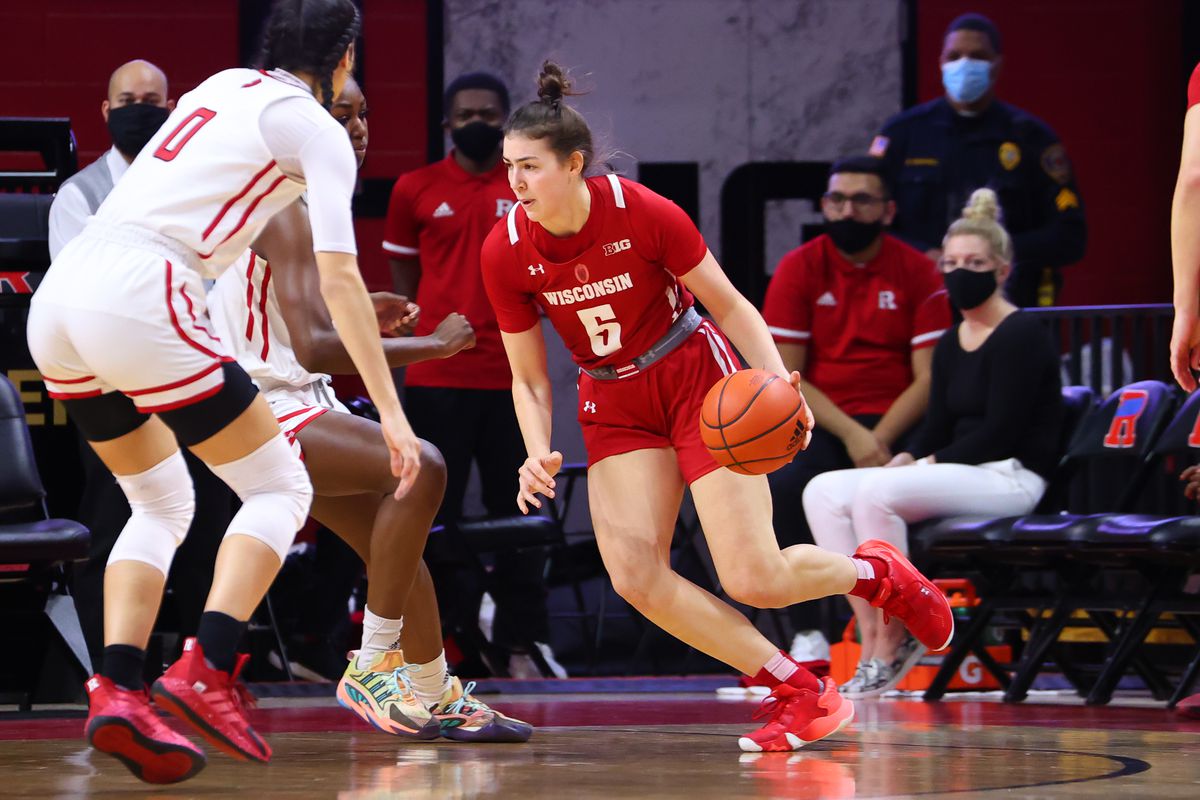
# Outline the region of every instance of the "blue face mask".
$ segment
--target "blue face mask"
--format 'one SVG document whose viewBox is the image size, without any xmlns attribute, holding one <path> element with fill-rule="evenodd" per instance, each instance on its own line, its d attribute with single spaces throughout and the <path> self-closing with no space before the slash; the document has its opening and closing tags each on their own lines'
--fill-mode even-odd
<svg viewBox="0 0 1200 800">
<path fill-rule="evenodd" d="M 966 104 L 973 103 L 986 93 L 990 85 L 991 61 L 973 59 L 964 57 L 944 64 L 941 66 L 944 87 L 949 97 L 956 102 Z"/>
</svg>

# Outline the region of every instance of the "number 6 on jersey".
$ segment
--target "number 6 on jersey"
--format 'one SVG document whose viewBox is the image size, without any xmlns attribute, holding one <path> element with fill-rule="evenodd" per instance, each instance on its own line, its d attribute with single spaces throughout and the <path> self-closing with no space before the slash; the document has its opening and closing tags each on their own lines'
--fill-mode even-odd
<svg viewBox="0 0 1200 800">
<path fill-rule="evenodd" d="M 593 353 L 598 356 L 605 356 L 617 351 L 621 348 L 621 330 L 620 325 L 610 304 L 604 304 L 590 308 L 579 310 L 577 313 L 589 337 Z"/>
</svg>

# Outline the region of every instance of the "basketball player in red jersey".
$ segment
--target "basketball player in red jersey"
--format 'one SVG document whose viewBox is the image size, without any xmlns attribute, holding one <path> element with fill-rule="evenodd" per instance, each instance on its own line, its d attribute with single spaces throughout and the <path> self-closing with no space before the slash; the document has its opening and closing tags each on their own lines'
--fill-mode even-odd
<svg viewBox="0 0 1200 800">
<path fill-rule="evenodd" d="M 153 700 L 237 759 L 267 762 L 272 750 L 247 721 L 237 646 L 249 617 L 261 601 L 311 505 L 312 487 L 305 470 L 286 442 L 268 405 L 210 330 L 201 279 L 217 277 L 242 254 L 270 217 L 310 190 L 309 216 L 323 296 L 340 335 L 379 410 L 397 497 L 406 493 L 419 476 L 421 448 L 400 407 L 381 347 L 375 316 L 358 270 L 350 205 L 357 170 L 348 136 L 326 111 L 352 71 L 360 17 L 351 0 L 277 0 L 266 28 L 264 70 L 230 69 L 210 77 L 184 96 L 81 233 L 58 254 L 32 301 L 27 330 L 30 350 L 52 396 L 63 400 L 69 415 L 117 480 L 133 510 L 110 555 L 105 581 L 105 650 L 101 674 L 87 680 L 90 711 L 85 731 L 91 745 L 118 758 L 141 779 L 162 784 L 186 779 L 205 766 L 204 752 L 165 725 L 152 708 L 141 678 L 146 649 L 172 559 L 194 513 L 193 489 L 178 444 L 188 447 L 243 499 L 218 551 L 213 582 L 195 637 L 152 689 Z"/>
<path fill-rule="evenodd" d="M 802 544 L 779 551 L 771 524 L 771 500 L 766 478 L 720 470 L 700 441 L 697 416 L 707 389 L 738 366 L 721 330 L 725 330 L 751 366 L 774 372 L 799 388 L 799 373 L 787 373 L 762 316 L 729 282 L 691 221 L 677 206 L 636 183 L 613 176 L 584 177 L 594 158 L 591 134 L 582 115 L 563 102 L 571 87 L 560 66 L 546 61 L 538 81 L 538 99 L 516 110 L 505 127 L 504 160 L 518 204 L 487 238 L 481 255 L 485 284 L 497 315 L 514 378 L 513 396 L 528 456 L 519 473 L 518 507 L 541 506 L 536 494 L 552 497 L 562 454 L 551 449 L 551 389 L 537 307 L 544 311 L 580 365 L 579 414 L 589 461 L 589 503 L 598 544 L 616 591 L 654 623 L 686 643 L 773 687 L 758 714 L 769 718 L 763 728 L 738 740 L 745 751 L 792 750 L 835 733 L 853 719 L 853 708 L 830 679 L 819 680 L 762 636 L 741 613 L 670 570 L 668 550 L 684 488 L 690 488 L 722 585 L 733 599 L 757 607 L 780 607 L 833 594 L 849 593 L 866 598 L 903 622 L 934 650 L 948 644 L 954 624 L 947 601 L 900 553 L 882 542 L 867 542 L 851 558 Z M 693 292 L 717 323 L 702 320 L 693 307 Z"/>
</svg>

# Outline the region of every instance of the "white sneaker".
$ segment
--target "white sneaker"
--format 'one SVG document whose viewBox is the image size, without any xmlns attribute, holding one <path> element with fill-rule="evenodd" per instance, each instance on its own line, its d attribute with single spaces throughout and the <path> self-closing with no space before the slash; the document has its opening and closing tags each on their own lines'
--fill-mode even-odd
<svg viewBox="0 0 1200 800">
<path fill-rule="evenodd" d="M 891 679 L 891 666 L 879 659 L 872 659 L 865 664 L 859 665 L 862 670 L 862 682 L 851 691 L 844 687 L 839 691 L 844 698 L 859 699 L 880 695 L 883 690 L 879 688 Z"/>
<path fill-rule="evenodd" d="M 528 653 L 514 653 L 509 657 L 508 668 L 509 675 L 515 679 L 533 680 L 548 677 L 543 675 L 534 659 Z M 551 648 L 547 643 L 534 642 L 554 677 L 560 679 L 568 678 L 568 674 L 564 667 L 557 661 Z"/>
<path fill-rule="evenodd" d="M 794 637 L 789 654 L 793 660 L 802 663 L 812 661 L 829 661 L 831 657 L 830 644 L 821 631 L 817 630 L 799 631 Z"/>
<path fill-rule="evenodd" d="M 869 666 L 869 662 L 859 662 L 852 677 L 839 687 L 839 692 L 844 697 L 860 691 L 867 677 L 867 673 Z"/>
</svg>

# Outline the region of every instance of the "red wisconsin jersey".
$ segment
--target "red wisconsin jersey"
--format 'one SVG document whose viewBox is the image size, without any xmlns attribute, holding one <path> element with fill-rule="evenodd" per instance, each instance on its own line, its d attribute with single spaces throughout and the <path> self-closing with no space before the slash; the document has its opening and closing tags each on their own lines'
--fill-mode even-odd
<svg viewBox="0 0 1200 800">
<path fill-rule="evenodd" d="M 635 182 L 609 175 L 586 179 L 592 200 L 589 216 L 582 230 L 570 237 L 553 238 L 538 224 L 530 221 L 520 205 L 514 206 L 503 223 L 496 226 L 483 244 L 482 259 L 484 282 L 502 331 L 513 333 L 526 331 L 538 322 L 537 306 L 546 314 L 579 365 L 588 368 L 626 365 L 662 338 L 678 315 L 692 305 L 692 296 L 676 279 L 699 264 L 707 250 L 704 240 L 688 216 L 677 205 Z"/>
<path fill-rule="evenodd" d="M 387 255 L 398 258 L 419 258 L 421 272 L 416 301 L 423 311 L 415 335 L 428 335 L 451 311 L 466 315 L 476 333 L 476 346 L 447 359 L 437 359 L 412 364 L 406 369 L 406 385 L 505 390 L 511 388 L 511 375 L 501 342 L 497 322 L 483 287 L 479 262 L 481 246 L 488 233 L 512 207 L 515 200 L 502 163 L 485 175 L 474 175 L 461 168 L 452 153 L 443 160 L 401 176 L 395 184 L 389 203 L 383 248 Z"/>
<path fill-rule="evenodd" d="M 847 414 L 883 414 L 913 380 L 911 355 L 914 350 L 934 346 L 952 319 L 942 280 L 933 263 L 921 253 L 888 234 L 878 255 L 866 265 L 854 265 L 841 255 L 826 234 L 784 255 L 770 283 L 762 312 L 776 342 L 807 346 L 805 376 Z"/>
</svg>

